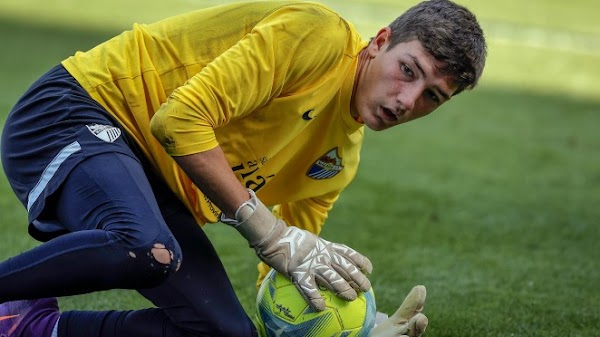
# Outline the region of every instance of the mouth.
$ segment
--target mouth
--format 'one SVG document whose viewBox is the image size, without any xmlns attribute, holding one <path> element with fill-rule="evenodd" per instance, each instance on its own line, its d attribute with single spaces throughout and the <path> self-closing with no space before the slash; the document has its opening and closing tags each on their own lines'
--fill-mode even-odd
<svg viewBox="0 0 600 337">
<path fill-rule="evenodd" d="M 382 106 L 381 108 L 385 116 L 395 121 L 399 119 L 400 117 L 400 116 L 394 113 L 394 111 L 388 108 Z"/>
</svg>

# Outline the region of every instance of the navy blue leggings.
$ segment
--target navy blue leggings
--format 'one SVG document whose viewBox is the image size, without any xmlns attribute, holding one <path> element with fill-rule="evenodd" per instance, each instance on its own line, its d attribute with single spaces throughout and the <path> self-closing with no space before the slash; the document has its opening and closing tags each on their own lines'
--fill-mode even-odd
<svg viewBox="0 0 600 337">
<path fill-rule="evenodd" d="M 36 82 L 17 104 L 7 119 L 2 136 L 2 163 L 12 188 L 29 211 L 31 234 L 45 243 L 0 263 L 0 303 L 5 301 L 71 295 L 111 289 L 136 289 L 157 307 L 143 310 L 90 312 L 71 311 L 61 314 L 58 330 L 59 336 L 111 337 L 240 336 L 256 336 L 255 328 L 239 302 L 218 256 L 205 234 L 185 207 L 143 161 L 134 145 L 123 136 L 112 142 L 99 139 L 88 129 L 89 125 L 117 125 L 62 67 L 56 67 Z"/>
<path fill-rule="evenodd" d="M 104 153 L 86 159 L 73 170 L 50 201 L 60 222 L 69 232 L 0 264 L 0 296 L 3 300 L 71 295 L 107 289 L 122 288 L 136 289 L 159 308 L 138 311 L 66 312 L 60 318 L 59 336 L 113 337 L 122 336 L 255 336 L 254 326 L 239 303 L 218 257 L 207 237 L 181 202 L 157 179 L 150 176 L 154 186 L 150 185 L 145 172 L 137 160 L 119 153 Z M 152 254 L 153 249 L 166 249 L 171 263 L 160 263 Z M 98 224 L 94 227 L 82 228 L 80 224 Z"/>
</svg>

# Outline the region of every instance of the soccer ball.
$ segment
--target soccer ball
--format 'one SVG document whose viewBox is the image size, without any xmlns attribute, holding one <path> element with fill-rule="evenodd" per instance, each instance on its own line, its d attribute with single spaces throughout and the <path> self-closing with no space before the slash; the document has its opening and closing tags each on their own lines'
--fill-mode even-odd
<svg viewBox="0 0 600 337">
<path fill-rule="evenodd" d="M 374 294 L 372 288 L 367 292 L 360 292 L 354 301 L 346 301 L 327 289 L 321 288 L 320 292 L 326 302 L 326 309 L 322 311 L 316 311 L 311 308 L 292 282 L 275 270 L 271 270 L 261 285 L 257 297 L 257 321 L 260 334 L 264 337 L 301 337 L 368 336 L 375 323 L 376 309 Z"/>
</svg>

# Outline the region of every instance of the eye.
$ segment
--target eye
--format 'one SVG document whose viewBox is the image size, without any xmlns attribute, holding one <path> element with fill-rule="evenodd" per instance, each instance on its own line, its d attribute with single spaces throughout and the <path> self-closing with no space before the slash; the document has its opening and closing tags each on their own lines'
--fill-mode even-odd
<svg viewBox="0 0 600 337">
<path fill-rule="evenodd" d="M 414 73 L 410 67 L 404 63 L 401 64 L 401 69 L 403 73 L 407 76 L 411 78 L 414 78 L 415 74 Z"/>
<path fill-rule="evenodd" d="M 437 104 L 439 104 L 440 103 L 440 99 L 438 95 L 432 90 L 427 90 L 426 93 L 427 97 L 431 100 Z"/>
</svg>

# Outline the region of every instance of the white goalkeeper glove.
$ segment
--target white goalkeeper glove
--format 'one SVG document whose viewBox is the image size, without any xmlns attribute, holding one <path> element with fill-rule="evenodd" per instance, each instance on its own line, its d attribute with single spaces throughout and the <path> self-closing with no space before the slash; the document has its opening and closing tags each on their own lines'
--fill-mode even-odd
<svg viewBox="0 0 600 337">
<path fill-rule="evenodd" d="M 347 300 L 354 300 L 357 295 L 356 291 L 368 291 L 371 287 L 370 282 L 364 273 L 371 273 L 372 265 L 368 259 L 348 246 L 327 241 L 310 232 L 291 226 L 287 226 L 283 220 L 277 219 L 265 205 L 258 199 L 253 191 L 249 190 L 251 199 L 241 205 L 236 212 L 235 219 L 226 218 L 222 213 L 220 221 L 234 226 L 256 251 L 258 257 L 268 265 L 289 278 L 294 283 L 311 307 L 317 310 L 324 310 L 325 302 L 321 296 L 317 284 L 322 285 L 334 292 L 338 296 Z"/>
<path fill-rule="evenodd" d="M 407 296 L 396 312 L 388 319 L 375 326 L 371 333 L 370 337 L 420 337 L 425 330 L 428 324 L 428 319 L 425 315 L 421 313 L 423 309 L 426 296 L 426 287 L 419 285 L 412 288 L 411 292 Z"/>
</svg>

